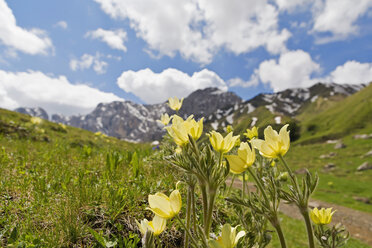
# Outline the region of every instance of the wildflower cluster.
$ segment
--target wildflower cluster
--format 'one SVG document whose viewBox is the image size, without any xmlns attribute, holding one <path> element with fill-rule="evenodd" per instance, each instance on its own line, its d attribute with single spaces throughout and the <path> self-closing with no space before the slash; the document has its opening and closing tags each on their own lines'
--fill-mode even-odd
<svg viewBox="0 0 372 248">
<path fill-rule="evenodd" d="M 288 125 L 284 125 L 278 133 L 269 125 L 264 131 L 264 139 L 258 139 L 258 128 L 247 129 L 244 134 L 246 141 L 240 141 L 240 135 L 234 135 L 232 126 L 228 126 L 225 134 L 215 131 L 207 133 L 208 138 L 202 138 L 204 117 L 196 121 L 192 115 L 184 119 L 177 114 L 182 106 L 183 99 L 175 98 L 169 98 L 168 106 L 177 113 L 173 115 L 163 114 L 158 122 L 162 124 L 175 145 L 171 145 L 170 154 L 163 158 L 171 165 L 179 169 L 182 175 L 180 181 L 187 186 L 185 213 L 185 220 L 181 219 L 180 214 L 182 207 L 182 201 L 179 189 L 174 190 L 169 196 L 159 192 L 148 197 L 149 210 L 155 214 L 152 221 L 145 219 L 137 223 L 143 236 L 142 243 L 144 247 L 153 247 L 160 242 L 157 238 L 165 229 L 167 220 L 176 219 L 182 227 L 185 235 L 183 245 L 189 247 L 233 248 L 240 244 L 246 247 L 265 247 L 270 242 L 271 238 L 267 223 L 273 226 L 279 239 L 282 248 L 287 247 L 285 237 L 278 214 L 280 202 L 284 201 L 295 204 L 303 217 L 307 229 L 309 247 L 314 248 L 316 238 L 321 247 L 340 247 L 346 243 L 348 235 L 344 228 L 340 225 L 328 228 L 334 213 L 331 209 L 310 209 L 308 205 L 309 200 L 318 183 L 318 177 L 307 172 L 300 183 L 286 162 L 283 158 L 290 148 Z M 216 209 L 216 200 L 217 196 L 224 196 L 226 201 L 231 203 L 241 222 L 233 228 L 228 222 L 222 226 L 218 224 L 215 231 L 212 227 L 214 222 L 213 213 Z M 231 190 L 236 176 L 243 180 L 241 194 Z M 251 191 L 247 185 L 247 175 L 251 175 L 258 192 Z M 226 188 L 226 182 L 231 178 L 230 186 Z M 196 205 L 197 200 L 201 202 L 201 208 Z M 217 235 L 214 232 L 219 230 L 221 234 Z"/>
</svg>

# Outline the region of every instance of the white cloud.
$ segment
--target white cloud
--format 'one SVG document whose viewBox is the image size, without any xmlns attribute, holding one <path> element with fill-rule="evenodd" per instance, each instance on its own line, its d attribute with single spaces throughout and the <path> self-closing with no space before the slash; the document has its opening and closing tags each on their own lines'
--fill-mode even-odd
<svg viewBox="0 0 372 248">
<path fill-rule="evenodd" d="M 33 55 L 38 54 L 47 54 L 49 50 L 53 48 L 52 42 L 45 32 L 39 29 L 35 29 L 27 30 L 18 26 L 17 27 L 16 19 L 12 11 L 8 6 L 5 0 L 0 0 L 0 42 L 12 49 L 13 49 L 29 54 Z"/>
<path fill-rule="evenodd" d="M 136 1 L 124 0 L 95 0 L 107 14 L 116 19 L 128 19 L 137 36 L 147 42 L 149 51 L 159 55 L 174 56 L 177 52 L 183 57 L 204 64 L 210 63 L 218 50 L 225 49 L 236 54 L 247 53 L 261 46 L 266 48 L 271 53 L 276 54 L 286 51 L 285 43 L 291 35 L 289 31 L 285 29 L 280 30 L 278 23 L 278 9 L 267 0 L 244 0 L 223 0 L 219 1 L 197 0 L 164 0 L 161 5 L 157 0 L 140 0 Z"/>
<path fill-rule="evenodd" d="M 310 85 L 314 84 L 314 79 L 311 79 L 311 75 L 315 73 L 320 71 L 320 65 L 313 61 L 311 57 L 308 53 L 301 50 L 297 50 L 293 51 L 290 51 L 281 55 L 278 61 L 274 59 L 263 61 L 260 65 L 251 76 L 251 80 L 259 80 L 264 83 L 268 83 L 275 92 L 280 91 L 288 88 L 305 87 L 312 86 Z"/>
<path fill-rule="evenodd" d="M 346 0 L 327 0 L 325 1 L 316 1 L 316 4 L 314 4 L 313 11 L 314 21 L 313 32 L 324 34 L 327 34 L 327 32 L 331 32 L 331 35 L 327 35 L 324 37 L 321 36 L 317 38 L 317 43 L 324 43 L 347 38 L 350 35 L 357 34 L 359 30 L 358 26 L 355 23 L 359 17 L 365 15 L 372 6 L 372 0 L 360 0 L 356 1 Z"/>
<path fill-rule="evenodd" d="M 362 63 L 355 61 L 346 61 L 343 65 L 337 66 L 335 70 L 330 73 L 330 75 L 322 79 L 316 79 L 323 82 L 333 82 L 341 84 L 355 84 L 368 83 L 372 82 L 372 63 Z"/>
<path fill-rule="evenodd" d="M 85 114 L 93 110 L 97 104 L 103 102 L 122 101 L 123 99 L 111 93 L 107 93 L 83 84 L 71 84 L 65 76 L 54 77 L 46 75 L 39 71 L 15 72 L 9 72 L 0 70 L 0 107 L 11 109 L 19 107 L 43 107 L 49 114 L 58 113 L 67 115 L 76 114 Z"/>
<path fill-rule="evenodd" d="M 278 61 L 274 60 L 274 59 L 263 61 L 251 76 L 250 80 L 246 82 L 238 78 L 229 80 L 231 87 L 235 86 L 248 87 L 254 86 L 260 82 L 269 84 L 272 89 L 276 92 L 287 89 L 287 88 L 308 87 L 318 82 L 328 83 L 349 84 L 359 84 L 372 82 L 372 63 L 361 63 L 357 61 L 346 61 L 343 65 L 337 66 L 334 70 L 324 77 L 314 77 L 314 74 L 320 73 L 321 69 L 320 65 L 313 61 L 311 57 L 308 53 L 301 50 L 296 50 L 285 53 L 281 55 Z"/>
<path fill-rule="evenodd" d="M 89 69 L 89 68 L 93 67 L 93 70 L 98 74 L 102 74 L 106 73 L 108 65 L 108 63 L 104 61 L 100 60 L 102 56 L 100 53 L 96 53 L 96 55 L 84 54 L 82 55 L 80 59 L 71 59 L 69 65 L 70 65 L 70 69 L 74 71 L 81 70 Z"/>
<path fill-rule="evenodd" d="M 128 50 L 124 44 L 126 40 L 127 42 L 127 33 L 122 29 L 110 30 L 106 30 L 99 28 L 99 29 L 92 31 L 87 32 L 85 36 L 94 39 L 98 39 L 105 43 L 110 47 L 113 49 L 121 50 L 125 52 Z"/>
<path fill-rule="evenodd" d="M 146 103 L 150 104 L 163 102 L 170 97 L 176 96 L 179 97 L 185 97 L 192 92 L 198 89 L 202 89 L 208 87 L 217 87 L 227 91 L 227 85 L 216 73 L 205 69 L 199 72 L 196 72 L 191 76 L 177 69 L 169 68 L 159 73 L 155 73 L 151 70 L 147 68 L 136 72 L 131 70 L 123 72 L 117 81 L 118 86 L 127 92 L 133 93 Z"/>
<path fill-rule="evenodd" d="M 55 26 L 59 27 L 63 29 L 67 29 L 68 27 L 68 25 L 66 21 L 60 21 L 58 22 L 57 22 Z"/>
<path fill-rule="evenodd" d="M 257 69 L 256 68 L 253 74 L 252 74 L 250 79 L 247 81 L 241 80 L 243 79 L 236 77 L 229 80 L 228 79 L 229 87 L 242 87 L 246 88 L 254 86 L 257 86 L 259 83 L 259 78 Z"/>
<path fill-rule="evenodd" d="M 286 11 L 292 12 L 298 7 L 302 7 L 310 4 L 311 3 L 307 0 L 275 0 L 276 3 L 281 11 L 287 10 Z"/>
</svg>

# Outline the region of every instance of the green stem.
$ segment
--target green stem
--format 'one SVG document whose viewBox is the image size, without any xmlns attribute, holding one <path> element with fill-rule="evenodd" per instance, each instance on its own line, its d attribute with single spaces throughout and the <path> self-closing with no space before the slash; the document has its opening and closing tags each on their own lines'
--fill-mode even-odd
<svg viewBox="0 0 372 248">
<path fill-rule="evenodd" d="M 191 189 L 191 201 L 192 209 L 193 225 L 193 230 L 195 234 L 197 231 L 197 227 L 196 210 L 195 193 L 195 185 L 193 185 L 193 187 Z"/>
<path fill-rule="evenodd" d="M 270 202 L 263 187 L 261 183 L 257 177 L 251 169 L 252 168 L 248 168 L 248 172 L 251 174 L 263 196 L 265 200 L 267 205 L 268 205 L 268 207 L 270 206 Z"/>
<path fill-rule="evenodd" d="M 186 227 L 189 231 L 191 223 L 191 188 L 189 185 L 188 190 L 187 199 L 186 216 Z M 185 238 L 184 247 L 187 248 L 189 247 L 189 239 L 187 234 L 185 231 Z"/>
<path fill-rule="evenodd" d="M 202 195 L 203 207 L 203 218 L 204 230 L 206 233 L 207 224 L 208 208 L 208 198 L 206 190 L 206 186 L 201 182 L 200 181 L 200 186 Z"/>
<path fill-rule="evenodd" d="M 308 208 L 307 210 L 307 205 L 305 210 L 301 211 L 301 212 L 305 221 L 307 230 L 309 246 L 309 248 L 315 248 L 315 243 L 314 238 L 313 229 L 310 218 Z"/>
<path fill-rule="evenodd" d="M 245 196 L 246 182 L 245 173 L 244 171 L 242 175 L 243 177 L 242 192 L 242 198 L 244 201 Z"/>
<path fill-rule="evenodd" d="M 216 190 L 214 189 L 209 191 L 209 203 L 208 210 L 207 221 L 205 229 L 205 234 L 207 238 L 209 238 L 210 228 L 211 228 L 213 212 L 213 208 L 216 196 Z"/>
<path fill-rule="evenodd" d="M 305 204 L 302 199 L 297 199 L 300 200 L 299 204 L 304 206 L 298 206 L 303 217 L 305 221 L 307 230 L 309 246 L 309 248 L 315 248 L 314 236 L 310 218 L 309 215 L 307 198 Z M 297 193 L 299 198 L 301 197 L 301 191 L 295 176 L 290 168 L 286 162 L 280 154 L 279 158 L 288 172 L 295 187 L 296 187 Z"/>
<path fill-rule="evenodd" d="M 275 228 L 279 238 L 280 242 L 282 248 L 287 248 L 286 243 L 283 232 L 281 228 L 281 226 L 278 220 L 278 218 L 276 215 L 275 218 L 276 216 L 275 221 L 277 223 L 272 223 L 274 227 Z"/>
<path fill-rule="evenodd" d="M 236 174 L 233 174 L 231 183 L 228 189 L 227 194 L 228 196 L 230 194 L 232 187 L 236 177 Z"/>
<path fill-rule="evenodd" d="M 279 158 L 283 164 L 290 176 L 293 183 L 296 188 L 298 194 L 300 194 L 301 191 L 300 190 L 298 183 L 294 174 L 286 162 L 280 154 L 279 157 Z"/>
<path fill-rule="evenodd" d="M 198 244 L 197 243 L 191 234 L 189 229 L 187 229 L 185 225 L 182 221 L 178 215 L 175 216 L 178 221 L 179 221 L 182 226 L 186 231 L 186 232 L 190 239 L 194 244 L 197 248 L 198 246 Z"/>
</svg>

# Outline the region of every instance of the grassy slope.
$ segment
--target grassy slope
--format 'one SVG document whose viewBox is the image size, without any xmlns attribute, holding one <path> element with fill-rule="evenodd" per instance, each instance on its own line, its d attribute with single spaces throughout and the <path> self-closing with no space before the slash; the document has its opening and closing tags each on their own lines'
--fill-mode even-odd
<svg viewBox="0 0 372 248">
<path fill-rule="evenodd" d="M 87 131 L 70 127 L 64 131 L 57 124 L 46 122 L 37 127 L 29 123 L 29 117 L 24 115 L 0 109 L 0 127 L 8 126 L 0 131 L 10 133 L 0 135 L 0 164 L 1 168 L 0 183 L 0 211 L 3 217 L 0 222 L 3 235 L 0 240 L 0 244 L 5 245 L 15 228 L 18 232 L 16 242 L 40 242 L 55 246 L 63 244 L 64 246 L 91 244 L 94 240 L 88 229 L 93 227 L 97 232 L 104 231 L 101 235 L 108 239 L 115 240 L 114 235 L 128 237 L 127 225 L 133 225 L 134 218 L 150 217 L 145 209 L 147 194 L 170 188 L 175 178 L 159 173 L 164 165 L 149 162 L 149 167 L 142 163 L 137 178 L 128 159 L 135 149 L 142 158 L 149 155 L 148 148 L 141 145 L 134 145 L 112 138 L 98 137 Z M 369 150 L 369 140 L 355 140 L 349 135 L 343 140 L 348 147 L 342 150 L 337 150 L 338 155 L 334 159 L 324 160 L 319 159 L 320 155 L 333 151 L 333 145 L 317 144 L 292 146 L 286 158 L 294 168 L 306 167 L 319 172 L 325 163 L 333 162 L 339 167 L 332 173 L 321 173 L 321 179 L 316 198 L 369 212 L 372 212 L 370 206 L 351 199 L 354 195 L 371 197 L 371 171 L 360 173 L 352 173 L 364 160 L 359 157 Z M 295 235 L 287 234 L 290 247 L 306 242 L 306 237 L 296 231 L 301 223 L 283 216 L 286 230 L 296 230 Z M 108 171 L 105 161 L 105 155 L 115 150 L 119 152 L 126 158 L 113 172 Z M 272 119 L 264 110 L 259 110 L 252 116 L 259 115 L 263 124 Z M 352 240 L 349 247 L 366 247 Z M 360 133 L 371 133 L 372 128 L 367 127 Z M 272 247 L 277 247 L 275 237 Z M 333 182 L 333 187 L 328 185 L 329 180 Z M 300 242 L 296 236 L 300 235 Z"/>
<path fill-rule="evenodd" d="M 172 173 L 163 176 L 159 172 L 163 165 L 149 161 L 144 163 L 142 159 L 149 156 L 151 150 L 148 146 L 132 144 L 108 137 L 99 137 L 90 132 L 72 127 L 64 129 L 57 124 L 45 121 L 39 125 L 34 125 L 29 122 L 31 117 L 17 113 L 0 109 L 0 246 L 6 246 L 12 244 L 16 246 L 21 244 L 28 246 L 39 244 L 43 247 L 55 247 L 90 246 L 96 243 L 88 228 L 91 228 L 108 240 L 120 242 L 127 242 L 135 225 L 134 218 L 142 219 L 144 215 L 150 215 L 149 211 L 145 211 L 147 195 L 151 193 L 172 187 L 174 180 Z M 111 167 L 106 163 L 106 154 L 112 155 L 114 151 L 118 152 L 122 161 Z M 134 150 L 139 158 L 137 163 L 135 158 Z"/>
<path fill-rule="evenodd" d="M 372 206 L 352 199 L 357 196 L 372 198 L 372 179 L 372 170 L 357 172 L 356 168 L 364 162 L 368 160 L 372 164 L 372 157 L 367 158 L 363 156 L 371 149 L 371 139 L 354 139 L 351 134 L 341 139 L 347 147 L 343 149 L 334 149 L 335 144 L 318 143 L 303 145 L 293 145 L 290 149 L 285 158 L 294 169 L 307 168 L 313 172 L 318 172 L 320 176 L 320 182 L 314 198 L 350 207 L 356 209 L 372 213 Z M 325 172 L 323 168 L 327 163 L 332 163 L 336 165 L 336 169 L 330 172 Z M 338 154 L 333 157 L 321 160 L 320 155 L 332 153 L 331 152 Z M 359 131 L 359 133 L 372 133 L 372 128 L 368 127 Z M 333 184 L 328 186 L 328 183 Z"/>
<path fill-rule="evenodd" d="M 281 215 L 281 222 L 282 228 L 286 238 L 287 246 L 290 247 L 308 247 L 306 229 L 304 223 L 301 221 L 292 219 L 284 215 Z M 359 241 L 354 239 L 350 239 L 345 247 L 346 248 L 368 248 L 371 246 L 364 244 Z M 270 248 L 280 247 L 280 243 L 278 238 L 276 234 L 274 234 L 272 243 L 267 247 Z"/>
<path fill-rule="evenodd" d="M 315 115 L 311 112 L 317 112 L 314 103 L 312 110 L 309 108 L 307 116 L 304 114 L 299 116 L 302 121 L 302 132 L 300 142 L 305 143 L 310 143 L 316 141 L 323 141 L 327 139 L 343 137 L 345 135 L 352 133 L 358 132 L 359 129 L 367 128 L 372 125 L 372 83 L 369 86 L 341 101 L 337 103 L 332 103 L 325 107 L 326 111 L 323 111 Z"/>
</svg>

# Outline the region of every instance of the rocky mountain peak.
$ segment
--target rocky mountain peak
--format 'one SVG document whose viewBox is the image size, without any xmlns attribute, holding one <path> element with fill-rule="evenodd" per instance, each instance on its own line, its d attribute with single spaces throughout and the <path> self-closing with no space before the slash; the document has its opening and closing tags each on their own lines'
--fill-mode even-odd
<svg viewBox="0 0 372 248">
<path fill-rule="evenodd" d="M 42 108 L 38 107 L 34 108 L 21 107 L 14 110 L 15 111 L 24 114 L 26 114 L 32 116 L 39 117 L 44 119 L 49 120 L 49 117 L 46 111 Z"/>
<path fill-rule="evenodd" d="M 218 88 L 205 88 L 207 89 L 198 90 L 192 93 L 186 98 L 185 98 L 183 106 L 180 112 L 183 115 L 187 115 L 194 114 L 197 119 L 204 116 L 208 116 L 215 112 L 218 109 L 226 109 L 232 107 L 241 103 L 242 99 L 233 92 L 224 91 Z"/>
</svg>

